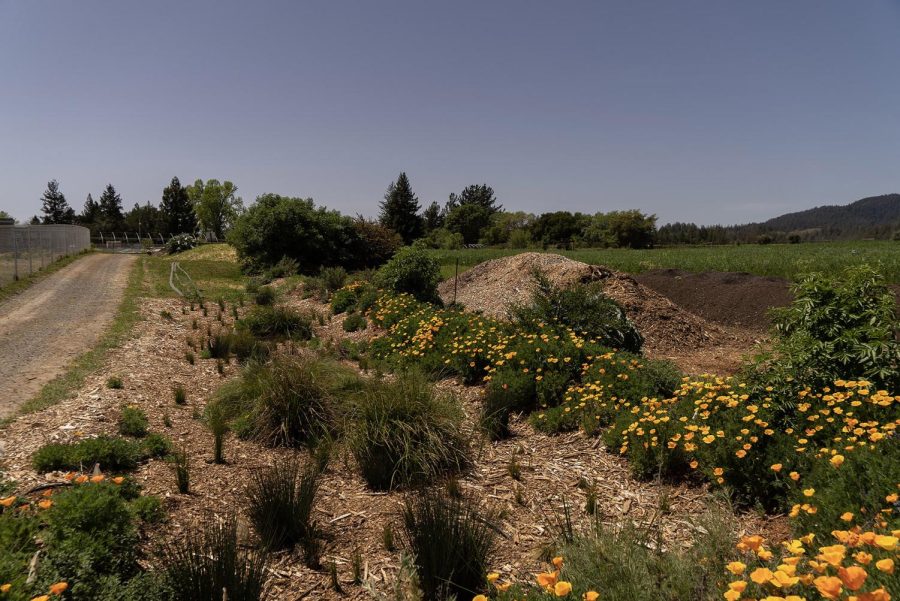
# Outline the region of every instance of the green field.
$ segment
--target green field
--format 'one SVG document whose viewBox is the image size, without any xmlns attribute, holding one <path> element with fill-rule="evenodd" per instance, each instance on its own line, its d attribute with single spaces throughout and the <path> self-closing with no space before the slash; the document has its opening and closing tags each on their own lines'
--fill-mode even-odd
<svg viewBox="0 0 900 601">
<path fill-rule="evenodd" d="M 676 247 L 645 250 L 619 249 L 583 249 L 571 251 L 547 250 L 586 263 L 601 265 L 633 274 L 660 268 L 673 268 L 693 272 L 713 271 L 744 272 L 793 280 L 806 273 L 815 271 L 834 272 L 846 267 L 866 263 L 879 267 L 889 283 L 900 284 L 900 242 L 864 241 L 857 242 L 813 243 L 789 245 L 748 245 L 701 247 Z M 460 272 L 487 260 L 522 253 L 526 249 L 483 249 L 441 250 L 429 251 L 440 261 L 442 278 L 452 277 L 458 257 Z"/>
</svg>

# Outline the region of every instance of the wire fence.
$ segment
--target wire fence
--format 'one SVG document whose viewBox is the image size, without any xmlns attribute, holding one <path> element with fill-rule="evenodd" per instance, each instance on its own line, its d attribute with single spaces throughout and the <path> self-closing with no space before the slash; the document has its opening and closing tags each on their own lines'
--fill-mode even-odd
<svg viewBox="0 0 900 601">
<path fill-rule="evenodd" d="M 0 287 L 36 272 L 63 257 L 81 252 L 91 247 L 90 233 L 87 228 L 73 225 L 0 225 Z"/>
</svg>

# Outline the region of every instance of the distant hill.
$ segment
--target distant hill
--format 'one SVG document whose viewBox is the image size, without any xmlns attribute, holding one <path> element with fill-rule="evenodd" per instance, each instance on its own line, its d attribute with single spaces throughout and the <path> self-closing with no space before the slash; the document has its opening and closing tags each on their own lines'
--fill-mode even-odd
<svg viewBox="0 0 900 601">
<path fill-rule="evenodd" d="M 658 229 L 658 244 L 672 244 L 723 243 L 769 241 L 774 242 L 873 239 L 891 239 L 900 233 L 900 193 L 863 198 L 846 205 L 828 205 L 782 215 L 763 222 L 731 226 L 701 226 L 679 223 L 665 225 Z"/>
</svg>

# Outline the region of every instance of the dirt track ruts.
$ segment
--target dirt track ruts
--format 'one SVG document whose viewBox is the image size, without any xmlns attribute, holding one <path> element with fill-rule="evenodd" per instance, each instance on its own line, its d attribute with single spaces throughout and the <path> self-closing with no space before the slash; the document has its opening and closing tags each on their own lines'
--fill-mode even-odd
<svg viewBox="0 0 900 601">
<path fill-rule="evenodd" d="M 0 304 L 0 418 L 10 415 L 17 407 L 37 394 L 43 385 L 64 371 L 72 360 L 95 344 L 114 317 L 125 289 L 134 256 L 97 253 L 81 258 L 17 295 Z"/>
</svg>

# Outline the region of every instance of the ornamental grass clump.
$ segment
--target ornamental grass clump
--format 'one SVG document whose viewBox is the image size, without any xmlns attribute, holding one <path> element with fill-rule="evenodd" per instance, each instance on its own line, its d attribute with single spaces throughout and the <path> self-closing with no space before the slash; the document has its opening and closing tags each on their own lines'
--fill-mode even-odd
<svg viewBox="0 0 900 601">
<path fill-rule="evenodd" d="M 285 306 L 258 306 L 251 309 L 239 322 L 242 326 L 247 328 L 253 335 L 259 338 L 309 340 L 313 335 L 313 317 L 308 314 L 302 314 Z"/>
<path fill-rule="evenodd" d="M 295 446 L 313 442 L 338 429 L 345 399 L 361 386 L 360 378 L 351 370 L 336 362 L 306 357 L 278 356 L 266 364 L 251 362 L 242 371 L 239 378 L 224 385 L 219 391 L 213 403 L 219 404 L 228 419 L 242 422 L 242 435 L 253 438 L 270 446 Z"/>
<path fill-rule="evenodd" d="M 415 484 L 429 483 L 442 476 L 461 472 L 469 463 L 468 435 L 462 428 L 463 414 L 460 404 L 454 396 L 437 391 L 420 371 L 403 371 L 391 380 L 378 380 L 368 383 L 353 408 L 353 430 L 350 436 L 350 447 L 366 482 L 375 490 L 385 490 Z"/>
<path fill-rule="evenodd" d="M 264 549 L 272 551 L 302 547 L 306 564 L 318 567 L 321 544 L 318 528 L 312 519 L 320 473 L 316 466 L 304 470 L 296 459 L 277 460 L 272 466 L 257 470 L 251 474 L 246 490 L 248 505 L 247 513 Z"/>
<path fill-rule="evenodd" d="M 472 497 L 451 497 L 438 491 L 428 491 L 408 497 L 402 513 L 403 528 L 401 534 L 403 546 L 413 559 L 419 582 L 424 598 L 433 600 L 470 599 L 476 594 L 485 590 L 485 578 L 495 546 L 497 516 L 480 510 Z"/>
<path fill-rule="evenodd" d="M 233 515 L 218 519 L 210 517 L 193 531 L 174 539 L 162 547 L 160 555 L 165 582 L 171 590 L 173 601 L 260 601 L 267 598 L 266 553 L 244 548 L 239 544 L 237 520 Z"/>
</svg>

